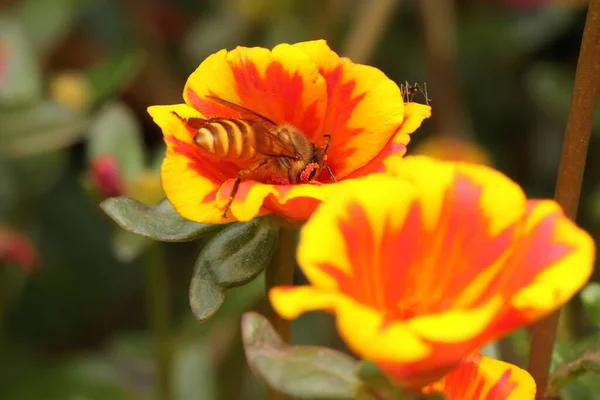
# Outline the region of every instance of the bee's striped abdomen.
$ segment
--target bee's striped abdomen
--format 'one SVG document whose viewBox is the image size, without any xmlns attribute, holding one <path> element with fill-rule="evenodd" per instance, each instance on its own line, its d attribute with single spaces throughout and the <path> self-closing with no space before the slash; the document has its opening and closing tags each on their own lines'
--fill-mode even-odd
<svg viewBox="0 0 600 400">
<path fill-rule="evenodd" d="M 204 127 L 199 129 L 193 140 L 201 149 L 218 157 L 241 160 L 250 159 L 256 156 L 254 132 L 252 128 L 246 121 L 235 119 L 221 119 L 209 121 Z"/>
</svg>

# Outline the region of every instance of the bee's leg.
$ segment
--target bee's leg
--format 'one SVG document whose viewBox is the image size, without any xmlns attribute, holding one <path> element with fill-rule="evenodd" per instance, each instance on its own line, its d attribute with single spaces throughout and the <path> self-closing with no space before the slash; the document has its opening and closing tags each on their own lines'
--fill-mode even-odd
<svg viewBox="0 0 600 400">
<path fill-rule="evenodd" d="M 270 159 L 266 158 L 248 168 L 241 170 L 238 174 L 235 181 L 223 214 L 222 215 L 223 218 L 226 218 L 231 205 L 238 190 L 242 180 L 244 176 L 255 171 L 269 163 Z"/>
</svg>

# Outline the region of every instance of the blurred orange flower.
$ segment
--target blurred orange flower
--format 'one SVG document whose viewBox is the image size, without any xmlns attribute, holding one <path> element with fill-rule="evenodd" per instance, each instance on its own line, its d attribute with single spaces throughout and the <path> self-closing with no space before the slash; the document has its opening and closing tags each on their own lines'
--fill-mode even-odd
<svg viewBox="0 0 600 400">
<path fill-rule="evenodd" d="M 486 343 L 545 316 L 558 308 L 578 291 L 590 276 L 596 250 L 591 237 L 565 217 L 556 202 L 548 200 L 528 200 L 519 186 L 497 171 L 481 165 L 447 162 L 422 156 L 388 159 L 388 174 L 373 174 L 366 178 L 345 182 L 331 198 L 318 209 L 302 230 L 297 260 L 311 284 L 307 286 L 274 288 L 269 294 L 273 307 L 285 318 L 294 319 L 304 312 L 321 309 L 332 311 L 336 316 L 338 331 L 349 347 L 360 356 L 373 362 L 401 384 L 413 387 L 421 387 L 438 379 L 458 364 L 461 359 Z"/>
<path fill-rule="evenodd" d="M 121 170 L 115 156 L 107 154 L 104 154 L 94 157 L 91 161 L 90 169 L 91 181 L 104 198 L 120 196 L 125 194 L 125 186 Z"/>
<path fill-rule="evenodd" d="M 13 263 L 25 270 L 30 271 L 37 269 L 39 265 L 39 257 L 36 249 L 28 237 L 12 228 L 9 226 L 0 224 L 0 262 L 3 261 Z"/>
<path fill-rule="evenodd" d="M 493 166 L 493 159 L 491 155 L 485 148 L 474 142 L 467 140 L 442 136 L 435 136 L 420 143 L 414 150 L 413 154 L 418 155 L 424 155 L 448 161 L 456 161 L 473 163 Z"/>
<path fill-rule="evenodd" d="M 427 393 L 440 392 L 444 394 L 448 400 L 534 400 L 536 392 L 536 386 L 534 380 L 528 372 L 511 364 L 501 361 L 486 357 L 478 353 L 474 353 L 466 359 L 441 380 L 426 387 L 422 392 Z"/>
<path fill-rule="evenodd" d="M 222 217 L 238 173 L 249 166 L 250 161 L 220 158 L 200 149 L 193 141 L 197 131 L 183 121 L 192 118 L 244 118 L 243 114 L 206 98 L 212 96 L 251 110 L 279 124 L 290 124 L 304 133 L 318 150 L 324 147 L 327 134 L 331 135 L 331 144 L 326 155 L 328 164 L 338 182 L 382 170 L 382 163 L 389 155 L 404 155 L 410 136 L 431 113 L 431 107 L 415 103 L 404 103 L 399 87 L 377 68 L 353 63 L 332 51 L 323 40 L 292 44 L 281 44 L 272 49 L 238 47 L 231 51 L 222 50 L 208 57 L 189 78 L 183 92 L 185 104 L 148 107 L 148 111 L 163 131 L 168 148 L 161 172 L 162 182 L 167 197 L 181 215 L 187 219 L 207 223 L 225 223 L 233 221 L 247 221 L 259 215 L 276 213 L 290 220 L 305 220 L 335 186 L 328 172 L 320 171 L 312 183 L 294 184 L 264 173 L 245 177 L 236 193 L 227 218 Z M 252 140 L 244 140 L 249 147 Z"/>
</svg>

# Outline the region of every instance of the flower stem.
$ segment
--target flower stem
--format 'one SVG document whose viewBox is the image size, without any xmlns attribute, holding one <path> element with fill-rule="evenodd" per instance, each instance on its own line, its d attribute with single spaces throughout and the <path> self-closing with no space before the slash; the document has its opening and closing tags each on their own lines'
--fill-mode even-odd
<svg viewBox="0 0 600 400">
<path fill-rule="evenodd" d="M 265 281 L 267 294 L 274 286 L 292 285 L 295 265 L 296 251 L 296 230 L 284 227 L 279 230 L 278 243 L 270 265 L 266 269 Z M 269 302 L 269 308 L 268 317 L 270 322 L 282 339 L 289 344 L 291 340 L 291 322 L 282 318 L 274 311 Z M 267 393 L 267 399 L 272 400 L 284 400 L 288 398 L 285 395 L 268 388 Z"/>
<path fill-rule="evenodd" d="M 172 350 L 170 333 L 169 308 L 168 277 L 165 260 L 164 249 L 162 244 L 157 243 L 152 245 L 145 256 L 146 282 L 148 313 L 149 321 L 154 332 L 156 347 L 156 363 L 158 390 L 158 394 L 157 398 L 161 400 L 169 400 L 173 399 L 172 377 Z"/>
<path fill-rule="evenodd" d="M 555 196 L 556 201 L 562 206 L 566 215 L 575 221 L 577 213 L 585 164 L 592 126 L 595 108 L 600 90 L 600 0 L 590 0 L 575 77 L 575 83 L 558 174 Z M 548 381 L 548 375 L 559 317 L 559 311 L 533 325 L 532 343 L 528 370 L 536 382 L 538 389 L 536 400 L 544 399 Z"/>
</svg>

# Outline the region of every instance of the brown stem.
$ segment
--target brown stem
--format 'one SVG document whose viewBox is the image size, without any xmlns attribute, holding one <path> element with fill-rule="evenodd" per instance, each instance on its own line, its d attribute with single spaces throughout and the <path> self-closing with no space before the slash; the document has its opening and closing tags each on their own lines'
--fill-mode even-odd
<svg viewBox="0 0 600 400">
<path fill-rule="evenodd" d="M 400 0 L 381 0 L 375 1 L 363 0 L 357 9 L 352 26 L 344 43 L 341 54 L 355 62 L 364 64 L 369 61 L 382 35 L 391 19 Z"/>
<path fill-rule="evenodd" d="M 594 112 L 600 90 L 600 0 L 590 0 L 580 51 L 575 78 L 575 83 L 559 169 L 555 195 L 555 199 L 563 208 L 566 215 L 575 221 L 577 213 L 586 158 L 593 121 Z M 532 344 L 528 369 L 536 382 L 538 389 L 536 400 L 540 400 L 544 398 L 548 380 L 548 375 L 560 311 L 533 325 Z"/>
<path fill-rule="evenodd" d="M 432 95 L 436 112 L 434 118 L 436 122 L 438 134 L 458 138 L 470 135 L 466 120 L 464 109 L 461 104 L 459 86 L 457 82 L 454 62 L 456 58 L 456 24 L 454 0 L 420 0 L 419 2 L 424 33 L 425 47 L 430 75 L 429 91 Z"/>
<path fill-rule="evenodd" d="M 278 286 L 288 286 L 293 284 L 293 277 L 295 265 L 296 249 L 296 231 L 285 227 L 280 229 L 277 247 L 271 263 L 266 269 L 265 278 L 266 291 L 267 295 L 271 288 Z M 289 344 L 291 341 L 291 325 L 290 321 L 280 317 L 269 304 L 268 317 L 270 322 L 282 339 Z M 286 400 L 288 397 L 267 387 L 267 399 L 272 400 Z"/>
</svg>

